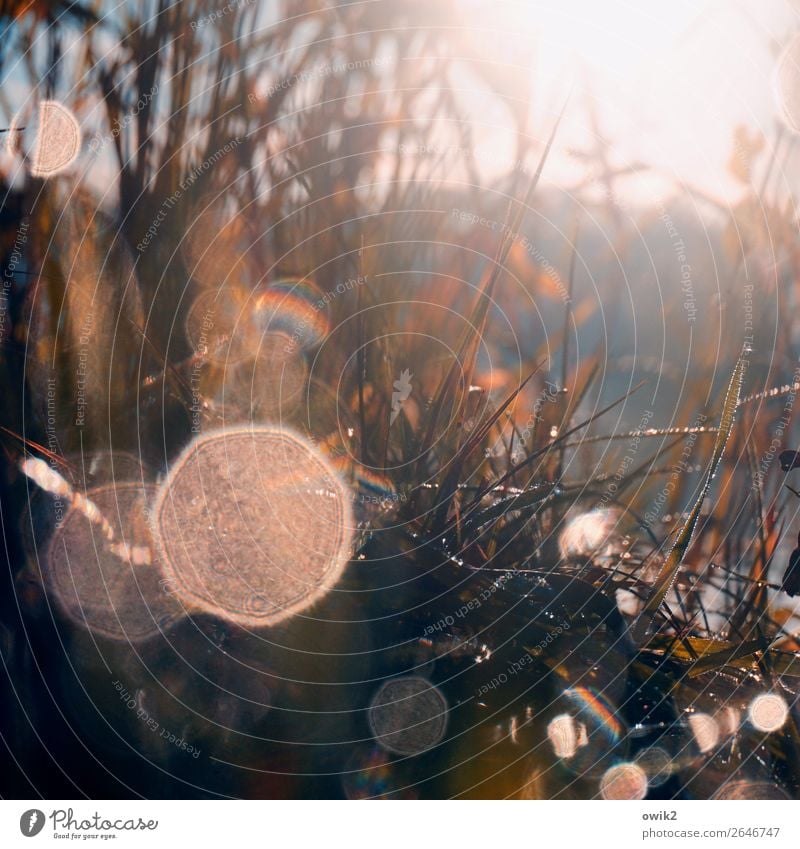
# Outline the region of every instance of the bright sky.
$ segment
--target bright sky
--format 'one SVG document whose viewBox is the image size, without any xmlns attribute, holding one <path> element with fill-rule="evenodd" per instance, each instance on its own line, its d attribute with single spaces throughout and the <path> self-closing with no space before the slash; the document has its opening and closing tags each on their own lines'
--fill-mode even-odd
<svg viewBox="0 0 800 849">
<path fill-rule="evenodd" d="M 502 91 L 513 90 L 515 72 L 521 82 L 532 82 L 533 114 L 532 130 L 539 138 L 546 134 L 568 91 L 574 86 L 573 100 L 559 138 L 559 147 L 585 150 L 593 146 L 594 132 L 587 119 L 587 96 L 594 97 L 600 133 L 613 144 L 612 158 L 617 166 L 640 160 L 657 166 L 665 176 L 659 191 L 671 181 L 684 181 L 724 201 L 732 201 L 743 188 L 727 171 L 735 125 L 744 123 L 774 139 L 776 109 L 773 94 L 773 76 L 777 54 L 792 33 L 800 32 L 800 0 L 456 0 L 460 11 L 453 25 L 467 44 L 485 58 L 486 65 L 504 72 Z M 513 165 L 514 148 L 507 112 L 499 100 L 478 94 L 464 102 L 477 126 L 476 139 L 483 156 L 478 159 L 487 175 L 505 172 Z M 575 182 L 575 159 L 553 156 L 545 178 L 568 185 Z M 645 199 L 654 188 L 653 179 L 638 179 L 627 184 L 634 197 Z M 790 161 L 790 173 L 800 177 L 800 148 Z M 18 81 L 13 73 L 7 85 L 11 102 Z"/>
<path fill-rule="evenodd" d="M 778 48 L 800 27 L 800 3 L 785 0 L 514 0 L 461 0 L 465 20 L 500 31 L 493 37 L 482 36 L 487 48 L 511 61 L 527 60 L 533 64 L 534 92 L 548 92 L 543 107 L 535 115 L 538 133 L 574 83 L 576 104 L 585 103 L 585 92 L 590 90 L 596 101 L 601 132 L 612 141 L 618 162 L 645 160 L 723 199 L 730 199 L 741 188 L 726 172 L 735 125 L 745 123 L 774 138 L 773 75 Z M 588 139 L 583 109 L 572 108 L 562 138 L 565 144 L 585 148 Z"/>
</svg>

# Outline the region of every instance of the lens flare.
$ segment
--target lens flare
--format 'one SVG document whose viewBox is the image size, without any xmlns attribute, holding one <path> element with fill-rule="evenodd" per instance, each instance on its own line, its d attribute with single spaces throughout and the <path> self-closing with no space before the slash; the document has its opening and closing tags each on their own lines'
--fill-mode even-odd
<svg viewBox="0 0 800 849">
<path fill-rule="evenodd" d="M 210 432 L 193 441 L 175 462 L 159 491 L 154 509 L 156 534 L 165 574 L 178 595 L 190 606 L 246 627 L 272 626 L 303 611 L 325 596 L 339 579 L 350 556 L 353 523 L 347 490 L 323 456 L 302 438 L 281 428 L 243 427 Z"/>
<path fill-rule="evenodd" d="M 600 791 L 603 798 L 607 800 L 640 800 L 646 797 L 648 790 L 648 780 L 647 775 L 640 765 L 636 763 L 624 763 L 612 767 L 603 774 L 600 784 Z"/>
<path fill-rule="evenodd" d="M 28 458 L 19 465 L 21 470 L 38 488 L 30 488 L 21 523 L 22 539 L 25 550 L 32 562 L 37 562 L 40 550 L 44 551 L 57 526 L 61 523 L 66 503 L 71 503 L 80 489 L 95 489 L 105 484 L 112 484 L 116 481 L 143 481 L 150 473 L 136 456 L 120 451 L 108 452 L 99 451 L 83 454 L 70 454 L 64 460 L 60 474 L 42 460 L 31 462 L 32 458 Z"/>
<path fill-rule="evenodd" d="M 20 117 L 15 117 L 9 130 L 6 143 L 10 153 L 20 148 L 20 142 L 23 133 L 36 138 L 28 160 L 31 176 L 46 178 L 57 175 L 68 169 L 77 158 L 80 151 L 81 137 L 80 125 L 71 110 L 57 100 L 42 100 L 39 105 L 37 118 L 27 122 L 24 130 L 19 127 Z"/>
<path fill-rule="evenodd" d="M 565 712 L 550 721 L 547 727 L 547 737 L 552 745 L 557 758 L 572 758 L 581 746 L 586 746 L 589 742 L 586 732 L 586 726 L 575 721 L 575 718 Z"/>
<path fill-rule="evenodd" d="M 79 154 L 81 135 L 79 124 L 72 112 L 59 102 L 46 100 L 41 103 L 39 109 L 39 126 L 36 143 L 31 161 L 31 174 L 40 177 L 49 177 L 66 170 L 75 160 Z"/>
<path fill-rule="evenodd" d="M 271 283 L 261 288 L 253 297 L 252 321 L 259 332 L 282 333 L 288 337 L 293 348 L 300 350 L 307 350 L 317 347 L 327 335 L 329 328 L 327 301 L 310 281 L 298 278 L 286 278 Z"/>
<path fill-rule="evenodd" d="M 586 728 L 583 724 L 576 722 L 575 718 L 568 714 L 561 714 L 553 719 L 548 725 L 547 730 L 548 737 L 553 747 L 556 758 L 569 759 L 573 757 L 580 747 L 588 744 L 588 738 L 586 732 Z"/>
<path fill-rule="evenodd" d="M 245 299 L 243 294 L 231 288 L 215 288 L 201 292 L 191 305 L 186 320 L 186 332 L 189 343 L 196 353 L 214 363 L 225 364 L 237 362 L 249 357 L 254 340 L 244 307 Z"/>
<path fill-rule="evenodd" d="M 668 752 L 659 746 L 652 746 L 640 751 L 633 760 L 646 774 L 649 786 L 656 787 L 663 785 L 670 777 L 673 771 L 673 762 Z"/>
<path fill-rule="evenodd" d="M 562 532 L 559 539 L 559 547 L 562 557 L 576 557 L 606 553 L 612 546 L 613 536 L 620 518 L 620 511 L 608 508 L 603 508 L 585 513 L 577 516 L 570 521 Z"/>
<path fill-rule="evenodd" d="M 376 740 L 386 751 L 405 756 L 418 755 L 437 745 L 444 737 L 447 720 L 447 703 L 442 693 L 428 681 L 419 677 L 409 676 L 386 681 L 374 696 L 368 711 L 369 725 Z"/>
<path fill-rule="evenodd" d="M 369 523 L 386 514 L 398 506 L 401 501 L 401 495 L 393 487 L 388 478 L 346 456 L 338 456 L 331 461 L 350 489 L 356 521 L 363 523 Z"/>
<path fill-rule="evenodd" d="M 417 798 L 413 790 L 399 787 L 402 783 L 389 754 L 377 747 L 368 750 L 360 749 L 351 757 L 342 776 L 343 791 L 348 799 L 355 800 L 377 799 L 391 797 L 397 799 L 413 799 Z"/>
<path fill-rule="evenodd" d="M 628 749 L 626 730 L 616 711 L 608 700 L 593 688 L 580 686 L 567 689 L 562 696 L 570 709 L 567 715 L 573 718 L 574 725 L 568 725 L 565 719 L 558 717 L 559 722 L 548 730 L 548 737 L 555 750 L 556 745 L 573 754 L 562 759 L 562 764 L 577 776 L 598 778 L 613 764 L 625 759 Z M 562 736 L 557 741 L 555 735 L 558 731 Z"/>
<path fill-rule="evenodd" d="M 785 701 L 780 695 L 773 693 L 767 693 L 758 696 L 750 703 L 748 714 L 750 722 L 756 729 L 765 733 L 772 733 L 782 728 L 788 718 L 789 710 Z"/>
<path fill-rule="evenodd" d="M 565 691 L 564 696 L 578 711 L 578 717 L 585 720 L 590 731 L 598 733 L 606 739 L 610 745 L 620 741 L 624 730 L 615 710 L 603 696 L 590 688 L 582 687 L 576 687 Z"/>
<path fill-rule="evenodd" d="M 88 513 L 83 507 L 84 502 L 73 504 L 62 525 L 56 531 L 43 558 L 43 574 L 45 582 L 70 620 L 79 626 L 115 640 L 141 640 L 161 632 L 184 614 L 182 606 L 173 598 L 164 584 L 150 533 L 147 510 L 155 494 L 155 488 L 132 483 L 101 487 L 89 491 L 85 500 L 94 508 Z M 94 512 L 104 517 L 104 524 L 97 522 Z"/>
<path fill-rule="evenodd" d="M 774 782 L 762 781 L 734 781 L 726 784 L 715 793 L 712 798 L 722 800 L 787 800 L 792 798 L 784 789 Z"/>
<path fill-rule="evenodd" d="M 258 342 L 257 355 L 252 359 L 226 367 L 221 401 L 223 408 L 229 407 L 246 412 L 246 420 L 250 422 L 265 422 L 286 416 L 298 407 L 308 375 L 308 367 L 303 356 L 288 350 L 288 338 L 281 334 L 270 333 L 263 336 Z"/>
<path fill-rule="evenodd" d="M 736 733 L 739 729 L 741 725 L 741 712 L 735 707 L 728 705 L 717 714 L 717 721 L 721 726 L 723 733 L 730 736 Z"/>
<path fill-rule="evenodd" d="M 712 750 L 717 746 L 720 736 L 720 729 L 718 724 L 714 718 L 705 713 L 692 713 L 688 719 L 688 723 L 693 735 L 697 746 L 701 753 L 706 753 Z"/>
</svg>

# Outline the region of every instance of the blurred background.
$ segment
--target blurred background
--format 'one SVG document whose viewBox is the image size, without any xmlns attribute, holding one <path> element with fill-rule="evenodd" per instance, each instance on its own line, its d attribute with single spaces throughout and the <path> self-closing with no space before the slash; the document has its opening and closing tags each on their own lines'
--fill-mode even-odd
<svg viewBox="0 0 800 849">
<path fill-rule="evenodd" d="M 231 0 L 120 2 L 5 1 L 0 12 L 0 254 L 3 263 L 0 319 L 3 569 L 0 618 L 3 797 L 219 796 L 286 797 L 450 796 L 609 797 L 601 776 L 617 766 L 648 761 L 645 793 L 665 797 L 797 796 L 797 606 L 785 576 L 795 544 L 799 484 L 781 453 L 800 448 L 793 404 L 800 373 L 796 283 L 800 255 L 794 192 L 800 165 L 800 10 L 795 2 L 528 0 Z M 135 480 L 149 500 L 179 453 L 199 433 L 242 422 L 279 424 L 303 435 L 334 465 L 354 495 L 353 565 L 317 614 L 253 634 L 220 616 L 164 614 L 153 634 L 76 623 L 50 561 L 73 494 Z M 529 651 L 520 629 L 557 608 L 608 650 L 586 662 L 600 677 L 588 684 L 564 654 L 532 653 L 562 684 L 537 694 L 535 683 L 489 707 L 473 694 L 500 673 L 475 673 L 482 652 Z M 400 672 L 435 680 L 451 713 L 447 741 L 414 758 L 382 745 L 362 714 L 380 682 Z M 687 526 L 694 533 L 660 614 L 661 642 L 632 639 L 627 629 L 653 591 L 660 564 Z M 457 517 L 540 485 L 566 492 L 520 525 L 517 513 L 463 532 Z M 778 741 L 753 721 L 747 733 L 719 718 L 728 706 L 744 715 L 756 693 L 778 693 L 790 716 Z M 566 743 L 552 744 L 552 717 L 588 710 L 591 759 L 577 765 Z M 482 591 L 490 597 L 464 633 L 426 631 Z M 597 708 L 551 706 L 588 685 L 617 705 L 620 728 Z M 550 604 L 519 571 L 561 575 L 573 582 Z M 744 383 L 728 409 L 737 425 L 724 445 L 724 397 L 738 363 Z M 465 590 L 461 574 L 435 571 L 429 562 L 472 564 L 479 589 Z M 689 715 L 715 716 L 714 744 L 699 743 Z M 721 651 L 697 682 L 681 665 Z M 28 456 L 42 458 L 64 483 L 21 467 Z M 631 669 L 619 693 L 602 667 Z M 443 550 L 421 549 L 447 524 Z M 519 598 L 535 610 L 508 624 Z M 516 741 L 520 719 L 530 723 L 530 742 Z M 390 575 L 405 587 L 387 601 Z M 383 563 L 378 579 L 362 563 Z"/>
</svg>

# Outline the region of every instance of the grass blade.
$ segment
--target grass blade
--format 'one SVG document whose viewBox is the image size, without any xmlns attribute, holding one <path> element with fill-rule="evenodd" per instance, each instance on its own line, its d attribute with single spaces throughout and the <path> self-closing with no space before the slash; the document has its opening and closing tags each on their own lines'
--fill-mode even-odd
<svg viewBox="0 0 800 849">
<path fill-rule="evenodd" d="M 740 357 L 735 368 L 726 393 L 720 422 L 709 467 L 701 490 L 674 544 L 667 557 L 649 598 L 634 627 L 634 635 L 637 639 L 645 636 L 656 612 L 661 605 L 676 579 L 678 572 L 692 540 L 704 499 L 707 495 L 722 458 L 735 421 L 735 414 L 739 401 L 746 360 Z"/>
</svg>

